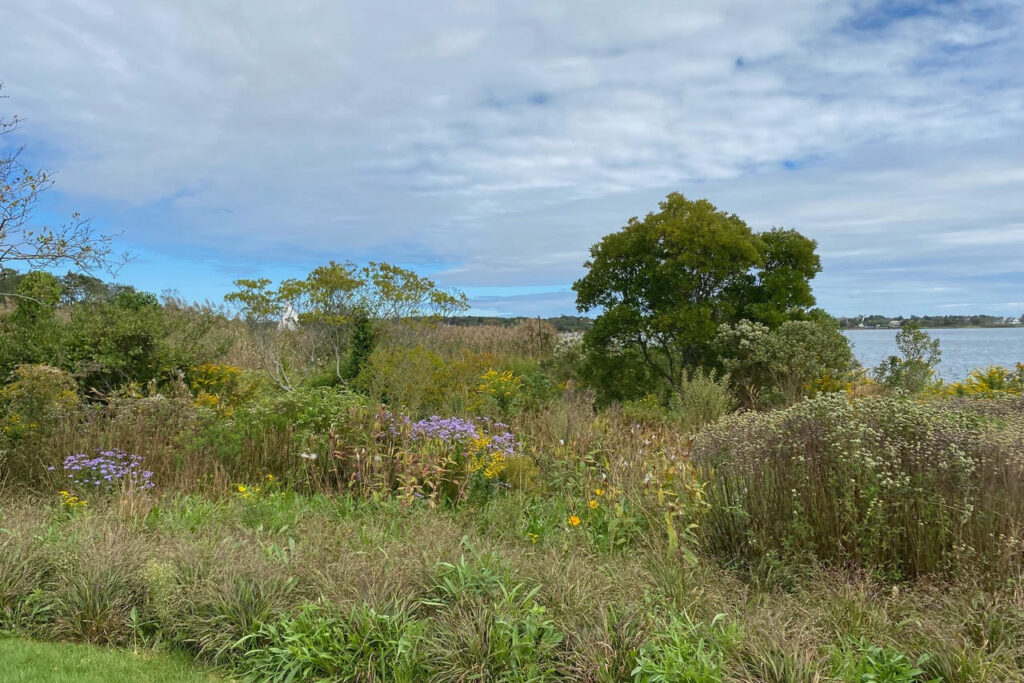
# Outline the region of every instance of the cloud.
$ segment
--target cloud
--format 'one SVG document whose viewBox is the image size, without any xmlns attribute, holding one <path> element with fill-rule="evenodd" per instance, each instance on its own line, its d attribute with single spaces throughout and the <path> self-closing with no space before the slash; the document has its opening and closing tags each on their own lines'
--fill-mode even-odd
<svg viewBox="0 0 1024 683">
<path fill-rule="evenodd" d="M 1019 222 L 1024 202 L 1024 139 L 1023 8 L 1014 2 L 914 3 L 738 0 L 702 7 L 674 3 L 458 2 L 329 3 L 185 0 L 163 4 L 107 0 L 16 0 L 0 5 L 0 64 L 12 107 L 27 117 L 19 139 L 39 163 L 59 168 L 60 200 L 121 231 L 127 244 L 172 259 L 203 258 L 226 270 L 290 268 L 340 258 L 393 260 L 431 271 L 448 286 L 562 289 L 579 276 L 590 245 L 634 215 L 643 215 L 671 190 L 709 198 L 761 229 L 784 224 L 818 238 L 827 268 L 815 287 L 823 304 L 839 313 L 878 305 L 932 308 L 948 300 L 946 287 L 971 288 L 981 307 L 1012 301 L 999 277 L 978 280 L 978 269 L 1021 281 Z M 510 313 L 563 304 L 529 297 L 480 303 Z M 880 277 L 903 294 L 879 291 Z M 174 286 L 175 268 L 166 267 L 167 286 Z"/>
</svg>

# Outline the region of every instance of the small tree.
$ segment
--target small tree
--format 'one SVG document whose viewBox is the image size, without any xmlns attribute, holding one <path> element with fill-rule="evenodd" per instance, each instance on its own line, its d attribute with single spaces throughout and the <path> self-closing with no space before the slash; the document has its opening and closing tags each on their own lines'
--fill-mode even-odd
<svg viewBox="0 0 1024 683">
<path fill-rule="evenodd" d="M 919 393 L 927 387 L 941 358 L 940 342 L 921 330 L 919 323 L 911 322 L 903 325 L 896 336 L 896 343 L 901 355 L 891 355 L 874 369 L 875 379 L 890 389 L 901 390 L 910 393 Z"/>
<path fill-rule="evenodd" d="M 238 291 L 226 295 L 227 301 L 236 305 L 251 327 L 256 348 L 264 367 L 278 386 L 289 391 L 297 387 L 319 368 L 328 364 L 338 380 L 344 382 L 351 378 L 351 373 L 368 358 L 379 332 L 376 328 L 381 322 L 413 318 L 438 318 L 469 308 L 465 295 L 440 290 L 433 281 L 407 269 L 385 263 L 372 262 L 361 267 L 350 262 L 332 263 L 314 269 L 306 278 L 285 280 L 275 289 L 267 278 L 235 281 Z M 284 323 L 283 314 L 288 309 L 294 316 L 295 326 Z"/>
</svg>

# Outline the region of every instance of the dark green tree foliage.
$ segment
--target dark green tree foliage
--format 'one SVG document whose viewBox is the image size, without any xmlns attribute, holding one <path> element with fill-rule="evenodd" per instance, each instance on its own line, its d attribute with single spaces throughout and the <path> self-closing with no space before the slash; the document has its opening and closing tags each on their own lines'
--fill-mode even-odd
<svg viewBox="0 0 1024 683">
<path fill-rule="evenodd" d="M 602 310 L 585 336 L 588 358 L 584 372 L 606 392 L 615 384 L 614 398 L 628 398 L 651 393 L 657 381 L 676 391 L 688 369 L 717 365 L 712 342 L 720 325 L 749 317 L 774 327 L 787 320 L 805 318 L 814 301 L 808 281 L 821 269 L 814 242 L 789 229 L 756 234 L 737 216 L 718 209 L 707 200 L 692 201 L 675 192 L 659 204 L 661 210 L 642 219 L 632 218 L 622 230 L 608 235 L 592 247 L 587 274 L 574 284 L 579 311 Z M 638 372 L 638 364 L 648 375 Z"/>
<path fill-rule="evenodd" d="M 60 281 L 50 273 L 39 271 L 33 271 L 21 278 L 15 292 L 16 306 L 13 316 L 14 320 L 23 324 L 28 324 L 42 318 L 51 317 L 56 306 L 60 300 L 62 289 Z"/>
<path fill-rule="evenodd" d="M 18 277 L 14 311 L 0 318 L 0 378 L 7 378 L 20 364 L 46 364 L 72 373 L 84 390 L 92 395 L 108 393 L 127 384 L 159 383 L 176 378 L 196 364 L 213 360 L 222 354 L 221 343 L 211 333 L 216 323 L 223 320 L 216 312 L 199 307 L 163 306 L 154 295 L 136 291 L 130 287 L 92 282 L 93 278 L 70 280 L 79 289 L 69 294 L 66 284 L 69 280 L 38 270 Z"/>
<path fill-rule="evenodd" d="M 344 372 L 345 379 L 350 381 L 355 379 L 368 361 L 377 341 L 377 331 L 374 323 L 368 316 L 359 316 L 353 323 L 348 363 Z"/>
<path fill-rule="evenodd" d="M 756 270 L 746 273 L 734 292 L 729 292 L 739 303 L 738 317 L 763 323 L 774 328 L 789 320 L 804 319 L 807 311 L 816 304 L 809 281 L 821 270 L 820 259 L 815 252 L 816 242 L 805 237 L 796 231 L 776 228 L 756 235 L 761 260 Z"/>
</svg>

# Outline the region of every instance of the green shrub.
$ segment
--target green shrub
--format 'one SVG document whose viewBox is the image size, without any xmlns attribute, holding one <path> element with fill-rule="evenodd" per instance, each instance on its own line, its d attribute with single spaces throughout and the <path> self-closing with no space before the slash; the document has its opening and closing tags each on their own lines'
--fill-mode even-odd
<svg viewBox="0 0 1024 683">
<path fill-rule="evenodd" d="M 715 422 L 735 408 L 735 402 L 730 392 L 728 375 L 720 376 L 712 371 L 703 371 L 699 369 L 689 373 L 684 373 L 682 382 L 676 391 L 671 394 L 669 401 L 670 412 L 675 417 L 675 422 L 685 430 L 696 431 L 704 426 Z"/>
<path fill-rule="evenodd" d="M 720 376 L 713 371 L 698 370 L 683 373 L 681 385 L 670 393 L 666 402 L 656 395 L 649 395 L 641 399 L 628 401 L 622 404 L 623 415 L 627 420 L 641 424 L 674 427 L 689 432 L 695 432 L 734 410 L 735 402 L 730 389 L 728 375 Z"/>
<path fill-rule="evenodd" d="M 73 416 L 78 403 L 77 384 L 68 373 L 48 365 L 19 365 L 14 372 L 11 383 L 0 389 L 0 481 L 6 478 L 23 483 L 37 481 L 43 472 L 46 461 L 39 451 L 45 439 Z"/>
<path fill-rule="evenodd" d="M 849 342 L 832 321 L 791 320 L 774 329 L 760 323 L 744 320 L 732 325 L 721 325 L 715 343 L 719 351 L 722 365 L 729 374 L 738 395 L 745 406 L 755 408 L 789 405 L 812 393 L 813 382 L 823 376 L 842 376 L 849 371 L 854 362 Z"/>
</svg>

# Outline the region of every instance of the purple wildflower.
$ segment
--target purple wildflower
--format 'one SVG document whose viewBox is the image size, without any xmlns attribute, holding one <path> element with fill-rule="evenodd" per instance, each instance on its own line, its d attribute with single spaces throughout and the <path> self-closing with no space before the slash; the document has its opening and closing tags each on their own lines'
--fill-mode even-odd
<svg viewBox="0 0 1024 683">
<path fill-rule="evenodd" d="M 102 490 L 112 491 L 121 486 L 138 490 L 147 490 L 153 488 L 154 484 L 151 480 L 153 473 L 142 469 L 142 457 L 132 454 L 128 454 L 118 448 L 99 452 L 96 456 L 81 454 L 66 456 L 63 465 L 63 470 L 69 473 L 68 478 L 74 483 Z"/>
</svg>

